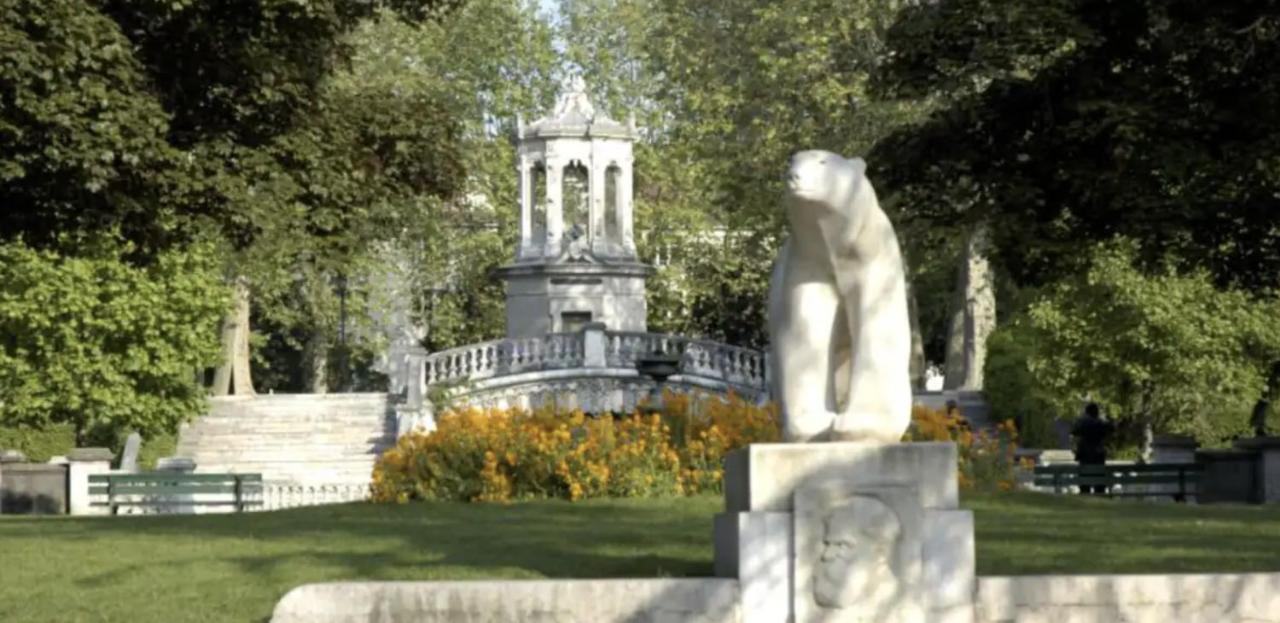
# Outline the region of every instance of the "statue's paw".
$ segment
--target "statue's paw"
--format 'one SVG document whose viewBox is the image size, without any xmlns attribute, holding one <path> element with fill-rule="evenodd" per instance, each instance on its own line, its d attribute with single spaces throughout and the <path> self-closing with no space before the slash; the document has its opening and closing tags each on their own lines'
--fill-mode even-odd
<svg viewBox="0 0 1280 623">
<path fill-rule="evenodd" d="M 886 444 L 900 442 L 905 431 L 885 416 L 878 414 L 841 414 L 834 419 L 831 430 L 830 436 L 833 441 L 842 441 Z"/>
<path fill-rule="evenodd" d="M 830 436 L 835 414 L 828 411 L 807 411 L 785 414 L 783 419 L 782 434 L 784 441 L 799 443 L 825 441 L 830 440 Z"/>
</svg>

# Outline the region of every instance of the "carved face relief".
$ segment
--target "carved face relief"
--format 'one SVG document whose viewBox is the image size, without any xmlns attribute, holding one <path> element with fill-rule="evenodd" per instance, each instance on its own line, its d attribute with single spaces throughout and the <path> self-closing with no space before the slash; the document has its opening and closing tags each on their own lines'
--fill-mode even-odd
<svg viewBox="0 0 1280 623">
<path fill-rule="evenodd" d="M 825 608 L 842 609 L 858 605 L 880 604 L 892 599 L 898 591 L 899 580 L 891 562 L 901 529 L 901 524 L 896 514 L 887 505 L 873 497 L 856 495 L 849 504 L 832 510 L 823 521 L 822 550 L 814 578 L 814 597 L 817 604 Z"/>
</svg>

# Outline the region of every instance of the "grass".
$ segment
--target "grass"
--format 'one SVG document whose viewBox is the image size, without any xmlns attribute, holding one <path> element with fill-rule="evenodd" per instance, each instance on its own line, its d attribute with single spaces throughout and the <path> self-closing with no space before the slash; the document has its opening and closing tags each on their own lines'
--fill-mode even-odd
<svg viewBox="0 0 1280 623">
<path fill-rule="evenodd" d="M 0 522 L 0 621 L 265 621 L 279 597 L 297 584 L 338 579 L 403 580 L 491 578 L 697 576 L 711 574 L 710 524 L 721 503 L 715 496 L 657 500 L 601 500 L 578 503 L 539 501 L 511 505 L 415 504 L 402 506 L 348 505 L 242 515 L 106 518 L 6 518 Z M 969 495 L 964 504 L 976 512 L 979 574 L 1280 571 L 1280 509 L 1256 507 L 1201 507 L 1166 504 L 1141 504 L 1029 494 Z"/>
</svg>

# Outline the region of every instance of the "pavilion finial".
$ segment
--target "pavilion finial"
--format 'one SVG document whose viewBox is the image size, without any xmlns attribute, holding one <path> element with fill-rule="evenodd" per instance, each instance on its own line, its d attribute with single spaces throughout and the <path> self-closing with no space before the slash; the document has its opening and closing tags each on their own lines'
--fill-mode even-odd
<svg viewBox="0 0 1280 623">
<path fill-rule="evenodd" d="M 567 87 L 558 100 L 555 111 L 555 118 L 564 118 L 569 114 L 575 112 L 589 120 L 595 117 L 595 110 L 589 98 L 585 81 L 581 75 L 575 73 L 569 80 Z"/>
</svg>

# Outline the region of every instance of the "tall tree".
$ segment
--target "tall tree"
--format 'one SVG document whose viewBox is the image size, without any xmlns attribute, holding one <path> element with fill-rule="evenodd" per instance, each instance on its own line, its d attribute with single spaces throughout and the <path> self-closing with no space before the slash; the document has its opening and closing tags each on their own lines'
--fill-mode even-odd
<svg viewBox="0 0 1280 623">
<path fill-rule="evenodd" d="M 915 114 L 916 104 L 896 102 L 881 105 L 866 98 L 866 81 L 881 52 L 880 36 L 897 11 L 897 2 L 875 2 L 856 5 L 819 0 L 783 4 L 746 0 L 711 3 L 682 0 L 564 0 L 561 4 L 561 37 L 570 63 L 584 71 L 596 95 L 618 115 L 634 112 L 647 131 L 636 156 L 636 202 L 641 254 L 661 264 L 649 288 L 655 328 L 700 334 L 742 344 L 760 345 L 765 342 L 763 315 L 769 270 L 784 227 L 778 204 L 783 166 L 792 152 L 806 148 L 825 148 L 852 155 L 864 153 L 886 129 Z"/>
<path fill-rule="evenodd" d="M 538 11 L 538 3 L 524 0 L 473 0 L 441 20 L 412 25 L 387 16 L 360 29 L 352 40 L 357 52 L 350 72 L 340 78 L 354 92 L 370 89 L 394 90 L 409 98 L 441 100 L 459 124 L 460 156 L 467 175 L 459 180 L 460 192 L 442 201 L 427 194 L 410 203 L 416 216 L 386 248 L 375 270 L 392 277 L 372 296 L 394 307 L 409 303 L 401 314 L 419 327 L 417 335 L 432 351 L 500 336 L 504 326 L 502 285 L 490 275 L 494 268 L 511 261 L 515 242 L 518 195 L 513 137 L 517 115 L 547 110 L 554 96 L 559 73 L 551 26 Z"/>
<path fill-rule="evenodd" d="M 1155 264 L 1170 252 L 1211 270 L 1219 282 L 1253 288 L 1273 287 L 1280 278 L 1280 109 L 1280 17 L 1273 2 L 1202 3 L 1189 0 L 1058 0 L 1030 3 L 995 0 L 958 0 L 917 5 L 904 12 L 888 38 L 893 55 L 876 82 L 886 91 L 914 97 L 930 94 L 946 102 L 926 123 L 904 129 L 877 145 L 875 160 L 908 220 L 936 224 L 989 222 L 997 261 L 1021 285 L 1044 283 L 1083 269 L 1082 246 L 1120 233 L 1141 241 L 1145 261 Z"/>
<path fill-rule="evenodd" d="M 1251 406 L 1265 393 L 1272 362 L 1280 356 L 1280 329 L 1273 320 L 1277 303 L 1273 296 L 1257 297 L 1242 290 L 1216 288 L 1207 271 L 1179 272 L 1171 262 L 1147 273 L 1134 266 L 1138 253 L 1135 243 L 1119 241 L 1089 248 L 1086 272 L 1057 282 L 1034 299 L 1021 321 L 1030 332 L 1024 335 L 1037 346 L 1025 360 L 1037 386 L 1031 393 L 1051 398 L 1046 401 L 1063 418 L 1073 418 L 1085 400 L 1099 401 L 1114 418 L 1127 426 L 1129 442 L 1142 441 L 1149 447 L 1152 431 L 1192 434 L 1206 444 L 1220 443 L 1245 431 Z"/>
</svg>

